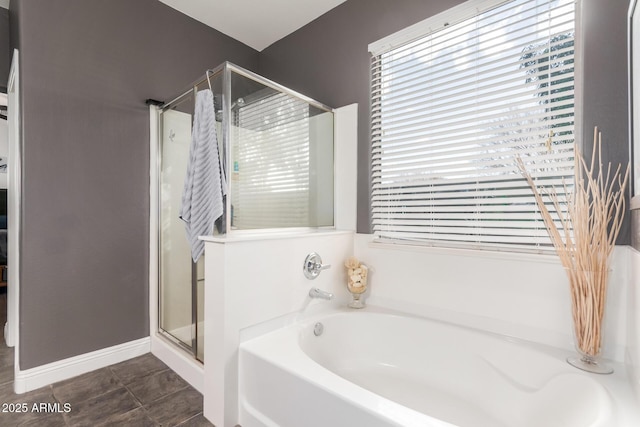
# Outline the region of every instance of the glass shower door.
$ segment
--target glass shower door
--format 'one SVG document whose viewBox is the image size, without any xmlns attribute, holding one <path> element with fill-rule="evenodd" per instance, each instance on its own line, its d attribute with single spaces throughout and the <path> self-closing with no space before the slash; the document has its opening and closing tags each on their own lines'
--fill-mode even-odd
<svg viewBox="0 0 640 427">
<path fill-rule="evenodd" d="M 196 265 L 192 262 L 189 244 L 186 237 L 184 223 L 179 217 L 182 194 L 188 159 L 191 136 L 193 97 L 188 94 L 172 108 L 162 112 L 160 116 L 161 138 L 160 181 L 160 238 L 159 329 L 170 339 L 183 347 L 200 360 L 203 360 L 202 327 L 198 328 L 197 317 L 203 317 L 199 307 L 198 288 L 202 286 L 197 279 L 204 279 L 202 265 Z M 202 257 L 198 264 L 204 262 Z"/>
<path fill-rule="evenodd" d="M 224 200 L 225 213 L 215 224 L 210 233 L 221 236 L 231 233 L 243 233 L 266 229 L 285 229 L 330 228 L 334 226 L 334 140 L 333 112 L 330 108 L 287 89 L 260 76 L 229 63 L 225 63 L 210 72 L 189 90 L 163 106 L 160 115 L 160 183 L 159 329 L 163 334 L 189 351 L 198 360 L 204 360 L 204 280 L 203 257 L 196 265 L 192 261 L 184 224 L 179 217 L 184 181 L 188 163 L 195 94 L 210 87 L 213 93 L 216 126 L 223 169 L 226 174 L 227 194 Z"/>
</svg>

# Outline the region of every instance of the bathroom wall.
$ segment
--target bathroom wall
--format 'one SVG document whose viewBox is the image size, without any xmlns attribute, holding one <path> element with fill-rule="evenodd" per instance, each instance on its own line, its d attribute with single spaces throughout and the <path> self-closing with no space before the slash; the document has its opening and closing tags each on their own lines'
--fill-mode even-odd
<svg viewBox="0 0 640 427">
<path fill-rule="evenodd" d="M 370 302 L 430 315 L 571 349 L 569 295 L 564 272 L 557 259 L 534 256 L 453 251 L 438 249 L 371 246 L 369 201 L 370 187 L 369 111 L 370 59 L 367 49 L 368 44 L 405 27 L 449 8 L 460 2 L 397 2 L 350 0 L 261 52 L 260 72 L 330 105 L 354 100 L 359 102 L 358 193 L 358 221 L 355 254 L 372 267 L 371 276 Z M 584 145 L 583 151 L 590 155 L 593 128 L 596 124 L 603 134 L 605 162 L 624 163 L 629 162 L 627 63 L 626 35 L 628 0 L 580 0 L 581 23 L 582 84 L 577 91 L 583 114 L 576 131 Z M 629 336 L 637 340 L 640 304 L 629 305 L 638 280 L 636 255 L 636 277 L 629 268 L 632 256 L 630 247 L 620 246 L 616 249 L 609 297 L 605 355 L 623 361 L 625 356 L 625 344 L 629 343 L 633 364 L 640 366 L 637 344 Z M 628 245 L 631 239 L 630 222 L 627 217 L 618 241 L 618 245 Z"/>
<path fill-rule="evenodd" d="M 9 75 L 11 58 L 10 43 L 9 10 L 2 7 L 0 7 L 0 92 L 6 92 L 8 79 Z"/>
<path fill-rule="evenodd" d="M 380 0 L 349 0 L 260 52 L 259 73 L 330 106 L 335 107 L 353 103 L 359 103 L 358 134 L 358 232 L 369 233 L 369 192 L 370 126 L 369 122 L 370 58 L 367 47 L 372 42 L 461 3 L 464 0 L 443 0 L 437 1 L 411 0 L 396 1 Z"/>
<path fill-rule="evenodd" d="M 369 125 L 370 57 L 367 50 L 368 44 L 456 5 L 462 2 L 453 0 L 433 2 L 414 0 L 395 2 L 383 0 L 349 0 L 261 52 L 259 72 L 266 76 L 330 105 L 341 105 L 357 101 L 361 106 L 359 114 L 358 181 L 358 233 L 370 233 L 369 193 L 370 129 Z M 626 28 L 628 0 L 582 0 L 583 80 L 582 95 L 584 116 L 578 131 L 584 134 L 585 151 L 589 154 L 594 126 L 600 126 L 606 146 L 603 151 L 604 160 L 626 164 L 629 160 L 628 137 Z M 630 244 L 629 221 L 625 221 L 618 244 Z"/>
<path fill-rule="evenodd" d="M 11 0 L 11 45 L 21 48 L 24 134 L 23 263 L 21 314 L 21 369 L 27 368 L 146 336 L 149 330 L 147 310 L 148 204 L 148 111 L 142 102 L 147 98 L 166 99 L 178 93 L 207 68 L 229 59 L 334 107 L 359 101 L 358 194 L 358 231 L 369 233 L 369 59 L 367 44 L 462 2 L 458 0 L 431 2 L 422 1 L 350 0 L 259 53 L 153 0 L 90 2 L 83 0 L 52 0 L 45 2 Z M 597 123 L 610 143 L 604 152 L 607 157 L 621 162 L 626 157 L 626 0 L 583 0 L 585 31 L 585 135 Z M 555 290 L 543 295 L 534 290 L 540 281 L 530 287 L 518 286 L 511 290 L 498 288 L 512 296 L 503 302 L 519 301 L 525 307 L 530 295 L 542 307 Z M 416 279 L 390 281 L 402 294 L 414 289 Z M 539 278 L 558 277 L 558 273 L 542 269 Z M 404 252 L 388 251 L 388 261 Z M 499 309 L 511 314 L 518 312 L 507 305 Z M 438 297 L 437 289 L 421 297 Z M 622 243 L 628 241 L 628 231 L 623 230 Z M 503 277 L 502 286 L 514 283 Z"/>
<path fill-rule="evenodd" d="M 12 45 L 20 47 L 23 121 L 23 196 L 20 314 L 20 366 L 22 370 L 148 336 L 149 182 L 149 113 L 144 101 L 148 98 L 167 100 L 183 91 L 207 69 L 228 59 L 248 69 L 257 70 L 258 52 L 154 0 L 112 0 L 108 1 L 54 0 L 43 2 L 11 0 Z"/>
<path fill-rule="evenodd" d="M 465 325 L 572 350 L 570 298 L 565 272 L 555 255 L 507 254 L 419 247 L 402 247 L 371 243 L 372 235 L 357 234 L 355 241 L 355 255 L 370 268 L 369 303 L 442 319 Z M 614 252 L 607 305 L 603 349 L 605 356 L 622 362 L 625 358 L 628 331 L 637 330 L 637 323 L 627 323 L 628 315 L 638 316 L 629 306 L 629 296 L 638 282 L 630 280 L 630 247 L 618 246 Z"/>
<path fill-rule="evenodd" d="M 603 158 L 605 166 L 608 162 L 625 165 L 631 160 L 629 155 L 628 66 L 627 28 L 629 0 L 611 0 L 604 2 L 597 0 L 581 0 L 582 64 L 583 83 L 580 89 L 579 102 L 583 110 L 582 119 L 576 123 L 583 125 L 576 131 L 582 132 L 583 150 L 590 159 L 594 126 L 598 126 L 603 138 Z M 628 211 L 616 244 L 629 245 L 631 241 L 631 222 Z"/>
<path fill-rule="evenodd" d="M 9 12 L 9 43 L 11 55 L 13 54 L 13 50 L 20 47 L 20 20 L 21 0 L 18 0 L 10 7 Z"/>
<path fill-rule="evenodd" d="M 205 320 L 205 393 L 204 412 L 206 417 L 217 426 L 232 426 L 237 424 L 237 384 L 238 348 L 243 330 L 252 327 L 268 327 L 268 323 L 283 325 L 288 316 L 310 305 L 327 304 L 324 300 L 310 300 L 308 293 L 311 286 L 335 293 L 337 303 L 345 305 L 348 300 L 345 269 L 341 266 L 345 259 L 353 253 L 353 232 L 332 232 L 327 233 L 239 238 L 216 239 L 206 242 L 205 277 L 205 311 L 209 314 Z M 315 280 L 309 280 L 303 274 L 302 267 L 307 254 L 317 252 L 322 258 L 323 264 L 331 264 L 331 268 L 322 272 Z"/>
</svg>

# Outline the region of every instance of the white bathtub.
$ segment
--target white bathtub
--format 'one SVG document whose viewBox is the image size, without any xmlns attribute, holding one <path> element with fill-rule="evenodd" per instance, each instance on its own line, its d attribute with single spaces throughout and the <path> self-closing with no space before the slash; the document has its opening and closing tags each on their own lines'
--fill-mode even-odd
<svg viewBox="0 0 640 427">
<path fill-rule="evenodd" d="M 239 420 L 242 427 L 272 426 L 295 427 L 459 426 L 466 427 L 621 427 L 640 426 L 636 405 L 622 365 L 616 365 L 616 375 L 600 376 L 579 371 L 565 363 L 567 352 L 422 318 L 394 314 L 380 309 L 368 308 L 360 311 L 340 311 L 311 318 L 242 343 L 239 356 Z M 324 330 L 320 336 L 314 336 L 314 327 L 320 321 Z"/>
</svg>

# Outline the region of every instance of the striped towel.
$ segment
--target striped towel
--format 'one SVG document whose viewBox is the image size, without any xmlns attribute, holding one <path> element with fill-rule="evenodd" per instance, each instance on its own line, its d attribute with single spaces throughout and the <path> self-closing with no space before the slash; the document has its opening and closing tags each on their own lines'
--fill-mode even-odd
<svg viewBox="0 0 640 427">
<path fill-rule="evenodd" d="M 180 218 L 185 221 L 186 235 L 191 247 L 192 260 L 196 263 L 204 251 L 204 242 L 198 239 L 198 236 L 212 234 L 214 223 L 223 213 L 223 195 L 225 191 L 222 186 L 221 173 L 221 164 L 218 148 L 213 97 L 212 92 L 207 89 L 198 92 L 196 98 L 191 144 L 181 205 Z"/>
</svg>

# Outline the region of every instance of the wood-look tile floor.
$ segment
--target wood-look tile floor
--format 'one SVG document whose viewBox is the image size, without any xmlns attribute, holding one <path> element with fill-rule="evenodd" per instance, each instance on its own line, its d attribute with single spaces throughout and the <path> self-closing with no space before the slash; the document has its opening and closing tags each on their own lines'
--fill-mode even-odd
<svg viewBox="0 0 640 427">
<path fill-rule="evenodd" d="M 148 354 L 23 394 L 17 395 L 13 392 L 13 348 L 6 348 L 3 336 L 0 345 L 0 426 L 36 426 L 41 427 L 66 426 L 125 426 L 129 427 L 174 426 L 194 427 L 213 426 L 202 415 L 202 395 L 153 355 Z M 4 325 L 6 317 L 6 293 L 0 296 L 0 325 Z"/>
</svg>

